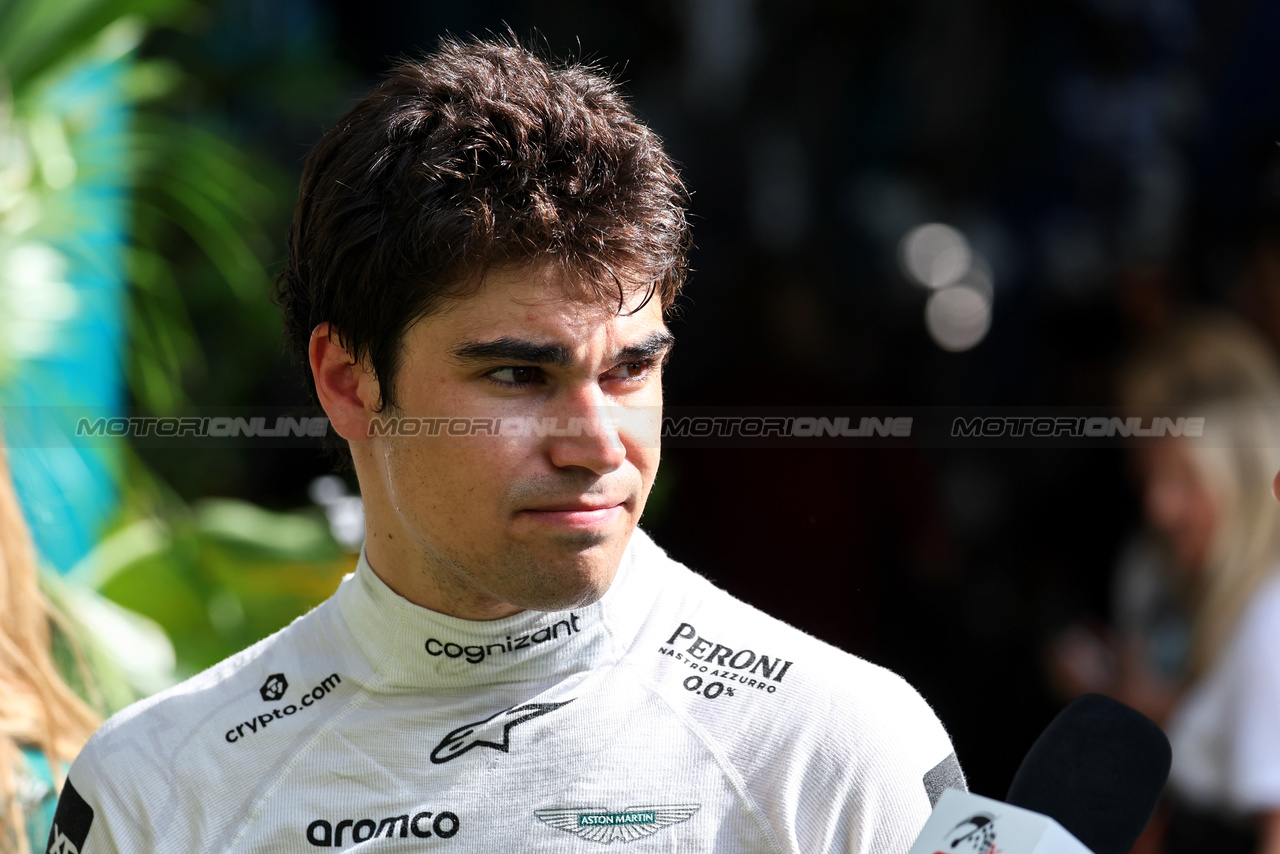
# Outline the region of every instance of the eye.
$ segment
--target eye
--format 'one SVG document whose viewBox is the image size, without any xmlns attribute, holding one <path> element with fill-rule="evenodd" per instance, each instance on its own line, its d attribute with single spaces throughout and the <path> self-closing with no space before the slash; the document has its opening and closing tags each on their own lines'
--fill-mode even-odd
<svg viewBox="0 0 1280 854">
<path fill-rule="evenodd" d="M 653 367 L 653 360 L 642 360 L 619 364 L 605 374 L 605 378 L 629 382 L 633 382 L 645 379 Z"/>
<path fill-rule="evenodd" d="M 486 378 L 498 385 L 517 387 L 529 385 L 537 381 L 540 375 L 540 368 L 532 366 L 509 366 L 495 369 L 485 374 Z"/>
</svg>

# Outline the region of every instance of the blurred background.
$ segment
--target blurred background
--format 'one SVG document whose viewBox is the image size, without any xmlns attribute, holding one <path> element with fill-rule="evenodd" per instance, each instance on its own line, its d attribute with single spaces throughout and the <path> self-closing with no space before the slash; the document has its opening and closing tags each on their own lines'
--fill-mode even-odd
<svg viewBox="0 0 1280 854">
<path fill-rule="evenodd" d="M 311 444 L 228 443 L 175 449 L 125 441 L 48 442 L 83 413 L 169 415 L 220 407 L 304 407 L 301 374 L 284 353 L 269 284 L 278 269 L 302 160 L 311 144 L 400 56 L 431 47 L 440 35 L 511 31 L 555 55 L 593 60 L 622 79 L 638 113 L 663 137 L 693 193 L 694 269 L 673 328 L 679 341 L 666 381 L 669 407 L 1111 407 L 1117 366 L 1133 344 L 1191 308 L 1234 312 L 1274 346 L 1280 336 L 1280 4 L 1263 0 L 900 0 L 638 0 L 625 4 L 507 0 L 475 2 L 312 0 L 0 0 L 0 408 L 15 480 L 54 592 L 85 622 L 115 707 L 165 686 L 274 631 L 328 595 L 359 552 L 360 512 L 352 481 Z M 1112 623 L 1115 574 L 1143 527 L 1140 491 L 1122 448 L 1108 444 L 1028 448 L 906 445 L 902 447 L 669 448 L 644 525 L 673 555 L 745 600 L 910 679 L 947 723 L 975 791 L 1001 797 L 1026 748 L 1071 693 L 1055 675 L 1054 650 L 1065 632 Z"/>
</svg>

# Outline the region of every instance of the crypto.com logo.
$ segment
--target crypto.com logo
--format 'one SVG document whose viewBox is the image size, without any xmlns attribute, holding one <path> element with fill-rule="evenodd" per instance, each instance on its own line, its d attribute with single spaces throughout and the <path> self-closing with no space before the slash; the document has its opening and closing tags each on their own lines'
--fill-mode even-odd
<svg viewBox="0 0 1280 854">
<path fill-rule="evenodd" d="M 263 700 L 267 702 L 272 702 L 280 700 L 284 695 L 288 687 L 288 683 L 285 675 L 281 673 L 277 673 L 269 676 L 260 689 L 260 694 Z"/>
</svg>

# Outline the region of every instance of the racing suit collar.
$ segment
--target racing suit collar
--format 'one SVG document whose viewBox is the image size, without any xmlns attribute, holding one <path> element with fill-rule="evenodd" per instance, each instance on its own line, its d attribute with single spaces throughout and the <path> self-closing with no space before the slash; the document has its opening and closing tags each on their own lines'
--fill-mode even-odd
<svg viewBox="0 0 1280 854">
<path fill-rule="evenodd" d="M 657 548 L 642 531 L 636 529 L 609 590 L 596 604 L 556 612 L 526 611 L 495 621 L 473 621 L 452 617 L 415 605 L 392 591 L 372 570 L 362 550 L 356 571 L 345 579 L 335 597 L 340 612 L 355 641 L 385 690 L 419 690 L 425 687 L 462 688 L 484 684 L 537 683 L 587 671 L 620 656 L 627 643 L 610 617 L 621 600 L 635 604 L 636 595 L 654 595 L 634 568 L 638 553 Z"/>
</svg>

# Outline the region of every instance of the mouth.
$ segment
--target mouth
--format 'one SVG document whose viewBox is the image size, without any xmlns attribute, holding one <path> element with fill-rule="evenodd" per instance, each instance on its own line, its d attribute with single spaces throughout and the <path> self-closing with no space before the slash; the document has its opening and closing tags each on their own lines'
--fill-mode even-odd
<svg viewBox="0 0 1280 854">
<path fill-rule="evenodd" d="M 525 508 L 517 514 L 536 523 L 554 527 L 574 529 L 595 529 L 605 527 L 626 516 L 626 500 L 611 502 L 600 502 L 574 501 L 558 503 L 536 508 Z"/>
</svg>

